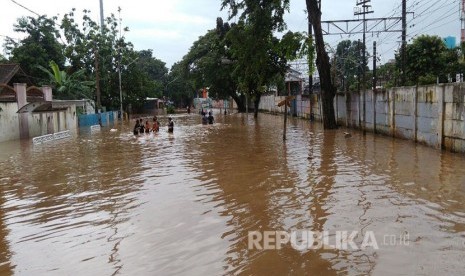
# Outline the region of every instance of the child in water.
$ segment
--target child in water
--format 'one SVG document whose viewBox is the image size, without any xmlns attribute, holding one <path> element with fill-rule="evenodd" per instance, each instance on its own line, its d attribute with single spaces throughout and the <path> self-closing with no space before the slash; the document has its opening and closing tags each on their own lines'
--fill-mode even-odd
<svg viewBox="0 0 465 276">
<path fill-rule="evenodd" d="M 145 126 L 145 133 L 147 133 L 147 135 L 150 131 L 151 130 L 149 124 L 148 120 L 147 119 Z"/>
<path fill-rule="evenodd" d="M 173 133 L 174 129 L 174 122 L 173 122 L 171 117 L 169 117 L 168 120 L 169 121 L 168 124 L 168 133 Z"/>
<path fill-rule="evenodd" d="M 159 123 L 156 116 L 153 118 L 153 124 L 152 131 L 155 132 L 159 132 Z"/>
</svg>

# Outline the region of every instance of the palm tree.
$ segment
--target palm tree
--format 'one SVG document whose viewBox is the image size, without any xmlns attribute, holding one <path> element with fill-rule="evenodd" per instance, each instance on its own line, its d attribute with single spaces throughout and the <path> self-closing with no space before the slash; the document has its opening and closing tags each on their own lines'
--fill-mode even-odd
<svg viewBox="0 0 465 276">
<path fill-rule="evenodd" d="M 83 99 L 81 98 L 91 99 L 92 86 L 96 85 L 94 81 L 88 81 L 84 80 L 85 74 L 85 70 L 83 69 L 77 71 L 71 74 L 67 74 L 66 71 L 60 70 L 58 65 L 52 60 L 49 64 L 51 69 L 52 70 L 48 70 L 42 66 L 38 65 L 37 67 L 48 75 L 50 79 L 49 81 L 52 86 L 57 91 L 56 98 L 61 99 L 65 99 L 69 100 L 74 99 Z"/>
</svg>

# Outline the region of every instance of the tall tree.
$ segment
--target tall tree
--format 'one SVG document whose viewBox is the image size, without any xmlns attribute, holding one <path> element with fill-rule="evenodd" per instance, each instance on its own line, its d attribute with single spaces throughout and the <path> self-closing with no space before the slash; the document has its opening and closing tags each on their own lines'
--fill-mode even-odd
<svg viewBox="0 0 465 276">
<path fill-rule="evenodd" d="M 245 91 L 251 98 L 254 104 L 254 116 L 257 117 L 260 98 L 263 92 L 280 76 L 284 75 L 287 68 L 287 61 L 291 53 L 296 54 L 300 46 L 292 50 L 294 43 L 287 43 L 289 39 L 281 40 L 273 36 L 274 32 L 280 32 L 285 30 L 286 25 L 283 19 L 283 15 L 289 8 L 289 0 L 283 0 L 269 1 L 267 0 L 222 0 L 222 8 L 229 7 L 230 13 L 230 19 L 234 17 L 240 13 L 239 22 L 231 28 L 227 35 L 231 42 L 231 48 L 232 58 L 235 63 L 235 68 L 234 73 L 238 81 L 239 90 Z M 287 38 L 294 36 L 291 32 Z"/>
<path fill-rule="evenodd" d="M 339 42 L 333 57 L 334 62 L 332 65 L 337 72 L 335 78 L 336 79 L 332 78 L 334 83 L 338 84 L 339 90 L 344 91 L 354 90 L 359 85 L 358 80 L 360 77 L 362 70 L 363 63 L 362 52 L 362 43 L 359 41 L 342 40 L 344 41 Z M 365 70 L 368 71 L 368 68 L 365 63 Z M 368 53 L 365 54 L 368 56 Z"/>
<path fill-rule="evenodd" d="M 331 66 L 328 54 L 326 52 L 321 25 L 321 14 L 320 1 L 316 0 L 306 0 L 307 11 L 308 11 L 310 21 L 313 27 L 315 39 L 316 63 L 320 77 L 321 93 L 323 113 L 323 124 L 325 129 L 333 129 L 337 128 L 337 125 L 335 117 L 334 102 L 334 98 L 336 93 L 336 89 L 333 83 L 333 79 L 331 77 Z"/>
<path fill-rule="evenodd" d="M 245 111 L 245 100 L 244 93 L 238 91 L 238 84 L 233 75 L 234 68 L 234 63 L 232 60 L 230 48 L 231 45 L 226 38 L 226 34 L 230 31 L 230 27 L 228 23 L 224 23 L 222 19 L 218 17 L 217 22 L 217 28 L 209 31 L 194 42 L 188 53 L 183 59 L 183 67 L 184 71 L 183 75 L 190 81 L 194 90 L 204 87 L 208 87 L 210 93 L 214 98 L 221 99 L 225 99 L 232 97 L 237 104 L 239 112 Z"/>
<path fill-rule="evenodd" d="M 448 76 L 454 76 L 459 70 L 459 63 L 460 53 L 458 49 L 447 49 L 447 48 L 443 40 L 437 36 L 422 35 L 414 39 L 414 41 L 406 46 L 406 56 L 405 75 L 407 85 L 426 84 L 431 84 L 436 82 L 437 78 L 442 82 L 448 82 Z M 396 63 L 398 68 L 400 68 L 400 56 L 396 54 Z"/>
<path fill-rule="evenodd" d="M 25 38 L 17 42 L 10 38 L 6 39 L 6 52 L 10 57 L 10 61 L 19 63 L 23 71 L 30 77 L 27 78 L 37 85 L 44 80 L 48 80 L 48 75 L 37 67 L 39 65 L 47 68 L 49 63 L 52 59 L 57 63 L 59 67 L 63 67 L 65 63 L 65 58 L 63 55 L 63 46 L 59 41 L 60 35 L 56 23 L 57 17 L 48 18 L 45 16 L 40 16 L 36 18 L 30 17 L 20 17 L 14 27 L 14 31 L 26 34 Z"/>
<path fill-rule="evenodd" d="M 126 40 L 125 36 L 120 34 L 120 29 L 124 29 L 124 33 L 130 29 L 121 27 L 118 19 L 112 14 L 106 18 L 103 32 L 98 23 L 92 20 L 89 10 L 84 10 L 82 20 L 76 20 L 74 9 L 63 17 L 61 25 L 66 43 L 65 55 L 71 63 L 70 72 L 76 71 L 80 68 L 85 68 L 87 75 L 95 78 L 97 69 L 102 77 L 101 84 L 101 103 L 109 109 L 118 109 L 120 105 L 119 76 L 119 70 L 121 70 L 121 75 L 123 102 L 123 108 L 126 109 L 129 104 L 136 108 L 142 106 L 146 98 L 161 96 L 163 91 L 163 83 L 167 70 L 164 62 L 153 57 L 152 50 L 135 51 L 132 43 Z M 96 63 L 96 57 L 100 62 Z"/>
</svg>

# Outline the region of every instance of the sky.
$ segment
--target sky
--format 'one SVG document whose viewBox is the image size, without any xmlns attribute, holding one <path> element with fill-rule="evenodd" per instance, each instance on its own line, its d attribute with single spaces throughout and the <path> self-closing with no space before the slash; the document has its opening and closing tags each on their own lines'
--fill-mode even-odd
<svg viewBox="0 0 465 276">
<path fill-rule="evenodd" d="M 118 7 L 121 7 L 121 13 L 122 25 L 129 27 L 129 31 L 123 34 L 127 40 L 133 43 L 136 50 L 152 49 L 155 57 L 165 62 L 169 69 L 175 62 L 181 60 L 195 41 L 209 30 L 215 28 L 217 17 L 222 17 L 226 20 L 228 14 L 227 10 L 221 11 L 221 0 L 153 0 L 149 1 L 137 0 L 103 0 L 104 12 L 106 17 L 113 13 L 118 17 Z M 407 0 L 408 13 L 407 20 L 408 24 L 407 37 L 409 41 L 421 34 L 437 35 L 441 37 L 455 36 L 458 42 L 460 38 L 460 0 Z M 74 7 L 79 12 L 84 9 L 91 10 L 94 21 L 100 22 L 99 0 L 67 0 L 63 1 L 49 0 L 0 0 L 2 10 L 0 18 L 0 42 L 3 55 L 3 44 L 5 36 L 21 39 L 21 34 L 13 32 L 13 26 L 19 17 L 26 16 L 37 16 L 33 13 L 62 17 Z M 372 54 L 372 44 L 376 39 L 379 63 L 382 64 L 392 59 L 399 46 L 401 33 L 397 32 L 389 33 L 367 33 L 366 43 L 368 52 Z M 322 21 L 336 20 L 357 19 L 354 15 L 354 10 L 357 0 L 322 0 Z M 291 0 L 290 13 L 285 16 L 289 31 L 307 31 L 306 9 L 304 0 Z M 372 12 L 366 18 L 401 17 L 401 0 L 371 0 Z M 330 49 L 336 48 L 337 43 L 346 39 L 354 40 L 361 39 L 361 35 L 329 35 L 324 37 Z M 400 30 L 400 22 L 390 28 L 394 30 Z M 372 27 L 370 21 L 366 26 L 369 31 Z M 378 30 L 385 24 L 380 24 L 373 30 Z M 391 25 L 391 21 L 387 21 L 387 26 Z M 78 13 L 78 18 L 83 14 Z"/>
</svg>

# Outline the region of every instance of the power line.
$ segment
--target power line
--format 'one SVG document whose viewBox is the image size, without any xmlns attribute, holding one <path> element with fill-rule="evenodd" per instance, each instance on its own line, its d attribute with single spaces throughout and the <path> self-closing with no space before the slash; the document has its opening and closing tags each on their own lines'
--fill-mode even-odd
<svg viewBox="0 0 465 276">
<path fill-rule="evenodd" d="M 456 7 L 453 7 L 453 8 L 442 14 L 437 18 L 434 19 L 431 23 L 420 29 L 413 32 L 413 34 L 412 38 L 416 36 L 421 32 L 426 29 L 428 28 L 431 29 L 430 27 L 442 22 L 445 20 L 450 18 L 456 11 L 455 12 Z M 458 0 L 453 2 L 457 2 L 458 4 Z M 435 28 L 437 28 L 436 26 Z"/>
<path fill-rule="evenodd" d="M 34 14 L 40 17 L 40 15 L 34 11 L 33 11 L 30 9 L 19 3 L 14 0 L 12 0 L 10 1 L 17 5 Z"/>
</svg>

